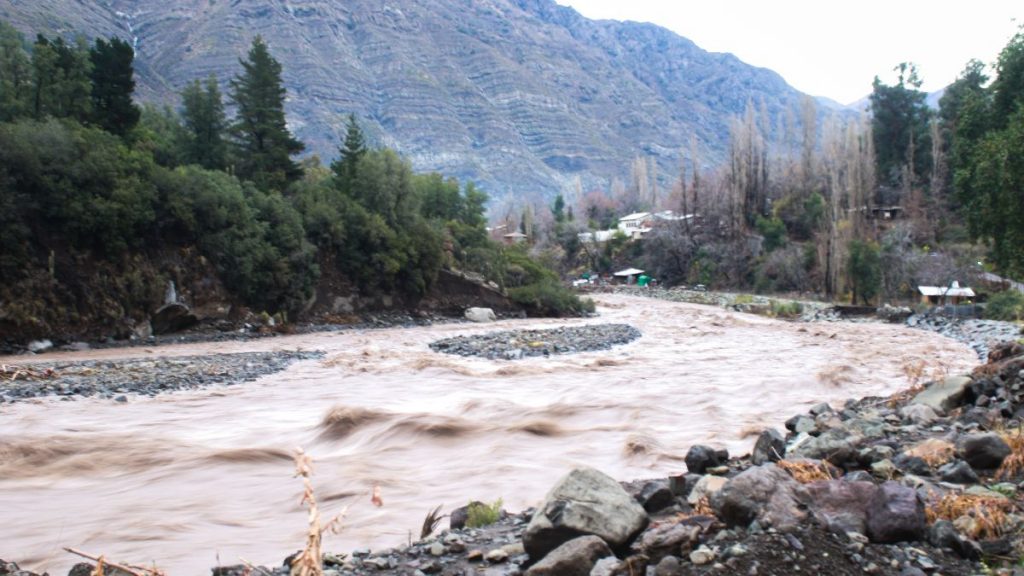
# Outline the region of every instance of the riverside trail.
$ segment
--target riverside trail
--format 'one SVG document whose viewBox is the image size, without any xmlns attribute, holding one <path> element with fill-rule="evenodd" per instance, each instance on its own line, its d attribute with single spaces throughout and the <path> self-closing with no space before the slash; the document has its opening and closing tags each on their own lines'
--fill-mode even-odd
<svg viewBox="0 0 1024 576">
<path fill-rule="evenodd" d="M 471 501 L 504 499 L 506 509 L 519 510 L 538 503 L 552 483 L 575 465 L 591 465 L 621 480 L 679 473 L 688 446 L 702 442 L 740 453 L 749 450 L 757 433 L 816 403 L 896 392 L 916 379 L 966 372 L 978 362 L 971 348 L 936 334 L 883 324 L 785 322 L 708 307 L 617 295 L 598 296 L 599 318 L 576 320 L 534 320 L 308 334 L 260 340 L 102 350 L 2 359 L 15 364 L 288 350 L 324 351 L 323 358 L 297 361 L 284 370 L 251 382 L 146 397 L 129 395 L 127 403 L 94 397 L 67 401 L 47 396 L 0 407 L 0 556 L 36 571 L 64 572 L 75 561 L 60 550 L 70 546 L 140 563 L 154 562 L 171 574 L 201 574 L 217 563 L 275 563 L 302 545 L 306 516 L 299 504 L 302 484 L 292 476 L 291 452 L 300 445 L 316 460 L 314 482 L 326 517 L 350 504 L 342 534 L 325 537 L 327 551 L 397 546 L 417 537 L 424 514 L 441 503 L 447 511 Z M 429 350 L 430 342 L 459 335 L 611 322 L 631 325 L 643 336 L 609 350 L 507 361 L 448 355 Z M 384 506 L 370 504 L 370 491 L 380 485 Z"/>
</svg>

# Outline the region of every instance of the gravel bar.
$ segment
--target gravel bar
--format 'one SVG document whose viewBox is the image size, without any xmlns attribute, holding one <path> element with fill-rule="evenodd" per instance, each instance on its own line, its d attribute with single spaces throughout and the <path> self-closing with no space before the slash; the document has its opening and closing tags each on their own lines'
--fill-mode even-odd
<svg viewBox="0 0 1024 576">
<path fill-rule="evenodd" d="M 492 359 L 514 360 L 532 356 L 546 356 L 609 349 L 614 346 L 631 342 L 641 336 L 640 331 L 632 326 L 621 324 L 599 324 L 575 327 L 565 327 L 550 329 L 502 331 L 472 336 L 460 336 L 436 341 L 430 344 L 431 350 L 462 356 L 474 356 Z"/>
<path fill-rule="evenodd" d="M 296 361 L 323 358 L 323 351 L 279 351 L 114 360 L 100 360 L 42 363 L 19 367 L 8 366 L 0 376 L 0 403 L 9 403 L 42 396 L 58 396 L 66 398 L 99 396 L 127 402 L 127 394 L 140 394 L 150 396 L 178 390 L 193 390 L 215 385 L 232 385 L 255 380 L 260 377 L 282 371 Z"/>
</svg>

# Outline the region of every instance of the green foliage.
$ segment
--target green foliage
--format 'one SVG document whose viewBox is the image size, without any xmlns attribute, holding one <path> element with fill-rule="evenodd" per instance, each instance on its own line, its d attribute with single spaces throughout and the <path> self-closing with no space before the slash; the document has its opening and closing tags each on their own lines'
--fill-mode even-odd
<svg viewBox="0 0 1024 576">
<path fill-rule="evenodd" d="M 5 22 L 0 21 L 0 121 L 9 121 L 27 115 L 29 110 L 30 95 L 32 90 L 32 68 L 31 61 L 25 46 L 25 39 L 19 31 Z"/>
<path fill-rule="evenodd" d="M 466 527 L 471 528 L 481 528 L 495 523 L 500 519 L 503 502 L 501 498 L 490 504 L 478 502 L 470 502 L 467 508 L 467 514 Z"/>
<path fill-rule="evenodd" d="M 521 247 L 513 247 L 505 251 L 507 262 L 504 282 L 510 298 L 515 302 L 526 309 L 529 314 L 535 316 L 550 316 L 555 317 L 582 314 L 593 311 L 593 301 L 583 301 L 569 289 L 561 284 L 553 271 L 531 258 Z"/>
<path fill-rule="evenodd" d="M 80 122 L 88 122 L 92 115 L 91 84 L 90 79 L 92 64 L 87 43 L 83 38 L 79 38 L 74 45 L 67 44 L 61 37 L 51 41 L 39 34 L 32 51 L 33 85 L 30 107 L 35 119 L 42 119 L 48 116 L 59 118 L 72 118 Z"/>
<path fill-rule="evenodd" d="M 782 220 L 785 224 L 786 230 L 791 238 L 798 241 L 804 241 L 811 240 L 825 220 L 826 204 L 823 196 L 815 191 L 805 196 L 796 194 L 788 194 L 774 204 L 773 211 L 775 217 Z"/>
<path fill-rule="evenodd" d="M 237 109 L 236 120 L 230 129 L 237 152 L 236 173 L 242 178 L 254 182 L 260 189 L 282 191 L 287 185 L 301 177 L 301 168 L 289 157 L 304 150 L 304 144 L 294 138 L 287 129 L 284 111 L 285 90 L 281 76 L 282 70 L 280 63 L 271 56 L 267 45 L 259 35 L 255 37 L 246 59 L 240 60 L 243 71 L 230 81 L 230 96 Z"/>
<path fill-rule="evenodd" d="M 169 106 L 160 107 L 146 103 L 142 107 L 140 120 L 132 135 L 134 147 L 145 150 L 152 155 L 154 161 L 161 166 L 172 168 L 186 162 L 183 153 L 184 147 L 183 143 L 187 137 L 177 115 Z"/>
<path fill-rule="evenodd" d="M 853 240 L 849 242 L 848 253 L 847 271 L 853 293 L 852 300 L 855 304 L 858 298 L 866 305 L 877 295 L 881 284 L 881 266 L 880 249 L 877 243 L 857 240 Z"/>
<path fill-rule="evenodd" d="M 92 120 L 106 131 L 122 136 L 126 134 L 139 122 L 140 110 L 132 101 L 135 86 L 133 66 L 134 51 L 131 45 L 117 38 L 107 41 L 98 37 L 89 52 L 91 64 L 90 76 L 91 82 Z"/>
<path fill-rule="evenodd" d="M 771 300 L 770 305 L 771 315 L 776 317 L 785 318 L 792 318 L 799 317 L 803 312 L 803 306 L 800 302 L 794 301 L 781 301 Z"/>
<path fill-rule="evenodd" d="M 1012 289 L 991 296 L 986 304 L 984 314 L 985 318 L 994 320 L 1013 321 L 1019 321 L 1024 320 L 1024 294 Z"/>
<path fill-rule="evenodd" d="M 758 231 L 764 238 L 764 248 L 766 252 L 771 252 L 785 245 L 786 239 L 786 226 L 780 218 L 776 217 L 766 218 L 761 216 L 757 216 L 756 221 L 756 227 Z"/>
<path fill-rule="evenodd" d="M 926 94 L 920 90 L 921 82 L 914 64 L 903 62 L 895 68 L 899 75 L 897 85 L 887 86 L 876 77 L 872 85 L 873 91 L 870 97 L 872 116 L 872 132 L 874 140 L 878 176 L 882 183 L 893 185 L 913 185 L 915 182 L 903 182 L 904 167 L 909 167 L 913 174 L 920 176 L 927 171 L 931 161 L 930 154 L 931 145 L 928 126 L 930 111 L 926 103 Z"/>
<path fill-rule="evenodd" d="M 331 169 L 337 177 L 339 187 L 350 194 L 357 171 L 357 165 L 367 151 L 364 135 L 356 119 L 354 114 L 350 114 L 346 124 L 346 135 L 343 143 L 339 150 L 339 158 L 331 164 Z"/>
<path fill-rule="evenodd" d="M 184 146 L 184 156 L 187 163 L 197 164 L 208 169 L 224 169 L 227 164 L 227 148 L 224 136 L 228 126 L 221 95 L 216 77 L 211 74 L 203 85 L 197 78 L 181 92 L 182 104 L 182 118 L 187 136 Z"/>
</svg>

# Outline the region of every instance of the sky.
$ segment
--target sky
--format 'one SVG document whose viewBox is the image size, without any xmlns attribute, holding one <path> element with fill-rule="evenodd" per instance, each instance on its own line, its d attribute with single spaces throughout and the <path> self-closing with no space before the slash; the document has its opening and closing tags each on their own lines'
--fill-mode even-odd
<svg viewBox="0 0 1024 576">
<path fill-rule="evenodd" d="M 970 2 L 942 2 L 914 0 L 861 0 L 843 3 L 806 0 L 556 0 L 563 5 L 569 5 L 588 18 L 650 22 L 669 29 L 712 52 L 730 52 L 749 64 L 769 68 L 781 74 L 792 86 L 808 94 L 827 97 L 847 105 L 869 95 L 876 74 L 885 83 L 895 83 L 894 67 L 905 60 L 916 64 L 926 92 L 935 91 L 952 82 L 972 57 L 991 65 L 1024 20 L 1024 0 L 974 0 Z"/>
</svg>

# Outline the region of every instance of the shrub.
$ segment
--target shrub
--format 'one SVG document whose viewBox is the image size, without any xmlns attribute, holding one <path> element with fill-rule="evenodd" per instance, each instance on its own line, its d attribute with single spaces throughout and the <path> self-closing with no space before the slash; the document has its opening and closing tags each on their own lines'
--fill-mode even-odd
<svg viewBox="0 0 1024 576">
<path fill-rule="evenodd" d="M 480 502 L 472 502 L 468 505 L 466 525 L 469 528 L 478 528 L 490 525 L 496 523 L 500 518 L 503 501 L 499 498 L 498 500 L 488 505 Z"/>
<path fill-rule="evenodd" d="M 1024 294 L 1014 290 L 1008 290 L 1003 292 L 993 295 L 988 301 L 985 307 L 984 316 L 988 319 L 1008 321 L 1021 321 L 1024 317 Z"/>
</svg>

